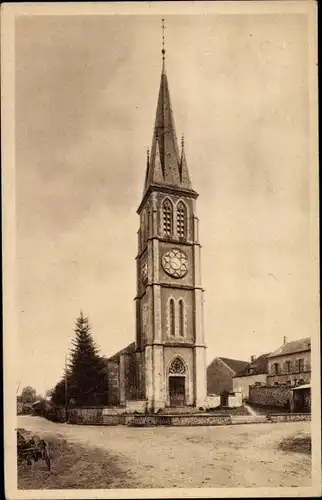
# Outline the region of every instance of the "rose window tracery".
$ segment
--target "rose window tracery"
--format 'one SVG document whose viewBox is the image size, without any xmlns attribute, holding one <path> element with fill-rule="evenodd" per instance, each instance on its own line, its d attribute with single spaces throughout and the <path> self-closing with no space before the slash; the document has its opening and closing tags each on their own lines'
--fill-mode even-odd
<svg viewBox="0 0 322 500">
<path fill-rule="evenodd" d="M 180 358 L 175 358 L 172 362 L 169 369 L 169 373 L 174 374 L 185 374 L 186 371 L 185 366 L 183 362 Z"/>
<path fill-rule="evenodd" d="M 186 254 L 182 251 L 178 249 L 172 249 L 164 253 L 162 260 L 162 266 L 165 272 L 169 275 L 176 278 L 182 278 L 187 273 L 188 269 L 188 260 Z"/>
</svg>

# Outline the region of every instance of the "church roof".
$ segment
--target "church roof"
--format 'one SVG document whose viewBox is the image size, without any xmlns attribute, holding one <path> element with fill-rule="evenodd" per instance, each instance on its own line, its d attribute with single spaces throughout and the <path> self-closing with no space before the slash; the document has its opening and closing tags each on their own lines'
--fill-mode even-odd
<svg viewBox="0 0 322 500">
<path fill-rule="evenodd" d="M 124 354 L 131 354 L 135 352 L 136 348 L 135 342 L 133 342 L 106 360 L 108 362 L 118 362 L 121 355 Z"/>
<path fill-rule="evenodd" d="M 150 186 L 154 185 L 165 186 L 173 188 L 179 188 L 193 192 L 184 151 L 184 144 L 182 140 L 181 151 L 179 151 L 175 128 L 175 124 L 171 104 L 168 80 L 163 60 L 160 86 L 159 91 L 154 129 L 150 159 L 148 156 L 144 192 L 146 192 Z"/>
</svg>

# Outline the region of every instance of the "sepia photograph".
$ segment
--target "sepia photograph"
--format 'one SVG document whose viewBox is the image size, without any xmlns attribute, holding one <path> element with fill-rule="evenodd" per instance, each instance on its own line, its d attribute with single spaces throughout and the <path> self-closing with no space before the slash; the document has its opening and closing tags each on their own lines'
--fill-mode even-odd
<svg viewBox="0 0 322 500">
<path fill-rule="evenodd" d="M 253 497 L 313 496 L 321 494 L 321 478 L 317 91 L 317 36 L 316 3 L 312 1 L 143 2 L 2 4 L 2 98 L 4 345 L 4 399 L 6 496 L 9 500 L 24 499 L 90 498 Z"/>
</svg>

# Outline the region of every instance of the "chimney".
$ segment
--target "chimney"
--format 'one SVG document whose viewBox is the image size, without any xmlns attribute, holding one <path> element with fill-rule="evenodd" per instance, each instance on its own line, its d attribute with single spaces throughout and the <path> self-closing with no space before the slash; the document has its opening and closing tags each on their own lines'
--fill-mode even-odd
<svg viewBox="0 0 322 500">
<path fill-rule="evenodd" d="M 251 358 L 251 363 L 255 361 L 256 357 L 256 355 L 252 355 Z"/>
<path fill-rule="evenodd" d="M 287 342 L 287 337 L 285 336 L 283 336 L 283 344 L 286 344 Z"/>
</svg>

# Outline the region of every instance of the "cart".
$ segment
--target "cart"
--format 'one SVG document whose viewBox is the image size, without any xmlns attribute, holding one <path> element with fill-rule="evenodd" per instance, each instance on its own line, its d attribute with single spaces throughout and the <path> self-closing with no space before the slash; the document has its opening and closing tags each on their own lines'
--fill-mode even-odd
<svg viewBox="0 0 322 500">
<path fill-rule="evenodd" d="M 48 442 L 42 439 L 37 440 L 37 441 L 33 438 L 27 441 L 18 430 L 17 433 L 17 449 L 18 463 L 22 463 L 26 460 L 27 465 L 31 465 L 32 461 L 37 462 L 41 459 L 46 463 L 48 471 L 52 470 L 51 469 L 51 458 L 50 456 Z"/>
</svg>

